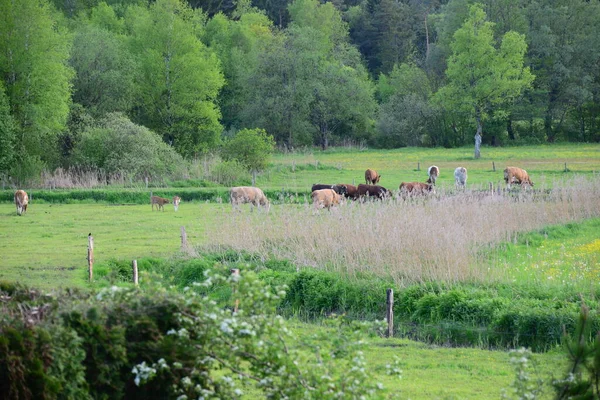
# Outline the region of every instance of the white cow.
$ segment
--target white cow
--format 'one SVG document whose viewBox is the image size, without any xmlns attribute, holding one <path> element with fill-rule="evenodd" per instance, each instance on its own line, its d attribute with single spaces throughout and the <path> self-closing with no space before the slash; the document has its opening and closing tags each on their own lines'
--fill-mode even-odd
<svg viewBox="0 0 600 400">
<path fill-rule="evenodd" d="M 455 169 L 454 174 L 456 187 L 459 188 L 465 189 L 467 180 L 467 169 L 463 167 L 459 167 Z"/>
</svg>

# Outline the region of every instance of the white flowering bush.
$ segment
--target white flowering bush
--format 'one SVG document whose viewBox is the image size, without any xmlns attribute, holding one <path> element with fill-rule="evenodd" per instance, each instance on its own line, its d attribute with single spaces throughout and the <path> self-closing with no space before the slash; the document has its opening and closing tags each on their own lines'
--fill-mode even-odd
<svg viewBox="0 0 600 400">
<path fill-rule="evenodd" d="M 523 348 L 509 351 L 510 362 L 515 369 L 515 379 L 510 389 L 503 391 L 502 396 L 503 399 L 533 400 L 539 398 L 542 392 L 543 385 L 543 381 L 539 379 L 535 379 L 535 375 L 536 365 L 532 357 L 532 353 L 529 349 Z"/>
</svg>

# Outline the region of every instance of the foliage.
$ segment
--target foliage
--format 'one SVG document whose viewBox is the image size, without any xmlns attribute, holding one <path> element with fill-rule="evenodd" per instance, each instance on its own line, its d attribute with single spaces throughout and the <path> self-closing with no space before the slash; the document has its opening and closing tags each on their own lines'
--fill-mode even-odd
<svg viewBox="0 0 600 400">
<path fill-rule="evenodd" d="M 515 380 L 511 385 L 510 393 L 505 390 L 502 395 L 502 399 L 529 399 L 533 400 L 540 397 L 542 390 L 542 383 L 541 379 L 534 381 L 534 376 L 533 375 L 536 371 L 536 364 L 534 359 L 533 361 L 531 351 L 525 348 L 509 351 L 510 363 L 515 367 Z"/>
<path fill-rule="evenodd" d="M 183 159 L 169 146 L 161 141 L 159 136 L 142 126 L 137 125 L 121 114 L 116 113 L 108 115 L 95 126 L 84 131 L 73 152 L 74 164 L 100 168 L 110 174 L 118 173 L 126 177 L 137 179 L 144 177 L 160 178 L 171 175 L 177 175 L 183 167 Z"/>
<path fill-rule="evenodd" d="M 217 164 L 212 168 L 210 178 L 212 181 L 225 186 L 244 186 L 250 183 L 247 167 L 236 160 L 231 161 L 224 161 Z"/>
<path fill-rule="evenodd" d="M 270 156 L 274 150 L 275 142 L 272 136 L 268 134 L 264 129 L 244 129 L 236 133 L 234 137 L 225 143 L 221 151 L 222 158 L 226 161 L 236 161 L 243 166 L 249 171 L 255 172 L 264 170 L 268 164 Z"/>
<path fill-rule="evenodd" d="M 7 175 L 15 158 L 16 126 L 15 122 L 11 115 L 7 96 L 6 95 L 4 87 L 4 83 L 0 80 L 0 176 Z"/>
</svg>

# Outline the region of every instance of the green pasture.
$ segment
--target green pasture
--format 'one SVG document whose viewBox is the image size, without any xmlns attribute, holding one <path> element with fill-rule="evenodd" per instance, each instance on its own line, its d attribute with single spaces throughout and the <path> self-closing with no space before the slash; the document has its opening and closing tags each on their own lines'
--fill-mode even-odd
<svg viewBox="0 0 600 400">
<path fill-rule="evenodd" d="M 405 148 L 389 150 L 332 149 L 324 152 L 318 151 L 297 152 L 285 154 L 276 154 L 269 169 L 257 179 L 257 186 L 268 188 L 283 188 L 287 190 L 309 190 L 312 183 L 364 183 L 364 171 L 368 168 L 374 169 L 382 175 L 380 184 L 390 189 L 396 189 L 402 181 L 425 181 L 427 177 L 427 168 L 432 165 L 436 165 L 441 169 L 438 184 L 443 187 L 454 187 L 454 171 L 456 167 L 462 166 L 468 169 L 468 187 L 478 187 L 487 186 L 490 181 L 496 185 L 503 182 L 503 169 L 508 166 L 517 166 L 527 170 L 537 187 L 551 187 L 553 179 L 565 177 L 565 163 L 567 163 L 568 174 L 577 173 L 590 174 L 600 172 L 600 144 L 584 144 L 580 145 L 566 144 L 564 145 L 546 145 L 515 147 L 484 147 L 478 160 L 473 159 L 473 147 L 447 149 L 443 148 Z M 493 172 L 493 162 L 497 171 Z"/>
<path fill-rule="evenodd" d="M 509 389 L 515 378 L 515 373 L 506 351 L 483 350 L 467 348 L 454 348 L 435 346 L 404 339 L 394 338 L 390 339 L 373 337 L 365 339 L 364 355 L 370 368 L 376 372 L 377 380 L 383 384 L 387 395 L 392 399 L 501 399 L 502 389 Z M 551 399 L 553 393 L 549 383 L 551 379 L 561 377 L 566 370 L 566 359 L 562 350 L 558 349 L 541 354 L 534 354 L 533 362 L 536 366 L 534 379 L 541 378 L 544 382 L 544 392 L 540 398 Z M 386 375 L 386 365 L 392 361 L 395 357 L 399 357 L 403 377 L 399 380 Z M 310 335 L 316 329 L 323 329 L 312 324 L 295 323 L 292 328 L 298 337 Z"/>
</svg>

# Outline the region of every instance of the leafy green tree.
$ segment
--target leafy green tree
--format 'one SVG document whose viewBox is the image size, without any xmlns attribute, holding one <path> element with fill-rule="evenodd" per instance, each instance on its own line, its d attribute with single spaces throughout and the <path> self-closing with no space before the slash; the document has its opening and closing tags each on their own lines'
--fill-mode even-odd
<svg viewBox="0 0 600 400">
<path fill-rule="evenodd" d="M 446 73 L 449 83 L 438 91 L 437 99 L 444 108 L 468 115 L 475 119 L 477 129 L 475 138 L 476 144 L 476 158 L 479 157 L 478 149 L 483 131 L 483 125 L 492 113 L 498 115 L 502 113 L 504 107 L 520 95 L 523 90 L 531 85 L 534 77 L 524 63 L 524 57 L 527 46 L 523 35 L 510 31 L 503 36 L 500 47 L 496 50 L 493 28 L 494 24 L 488 21 L 481 5 L 475 4 L 470 7 L 469 16 L 461 28 L 456 31 L 451 46 L 453 53 L 449 59 Z"/>
<path fill-rule="evenodd" d="M 55 13 L 48 2 L 44 0 L 0 0 L 0 72 L 9 102 L 12 115 L 17 125 L 15 148 L 17 163 L 29 163 L 29 159 L 36 158 L 51 163 L 57 160 L 56 137 L 64 129 L 69 109 L 72 71 L 67 62 L 70 48 L 70 36 L 63 27 L 58 24 Z M 30 171 L 34 174 L 40 171 Z"/>
<path fill-rule="evenodd" d="M 6 95 L 3 82 L 0 80 L 0 178 L 4 175 L 8 175 L 15 157 L 15 150 L 16 126 L 11 114 L 8 99 Z"/>
<path fill-rule="evenodd" d="M 133 7 L 128 8 L 126 20 L 131 38 L 131 47 L 141 66 L 141 72 L 135 82 L 139 90 L 140 101 L 139 108 L 135 115 L 136 121 L 161 134 L 164 140 L 175 147 L 179 153 L 187 157 L 191 157 L 214 148 L 218 143 L 222 128 L 219 122 L 220 112 L 216 102 L 217 95 L 224 82 L 217 57 L 199 39 L 201 28 L 199 15 L 178 0 L 158 0 L 147 8 Z"/>
<path fill-rule="evenodd" d="M 229 161 L 237 161 L 253 174 L 252 183 L 254 186 L 256 178 L 256 174 L 266 168 L 268 164 L 270 156 L 274 150 L 275 142 L 272 136 L 262 129 L 244 129 L 239 132 L 223 146 L 221 153 L 224 160 Z"/>
</svg>

